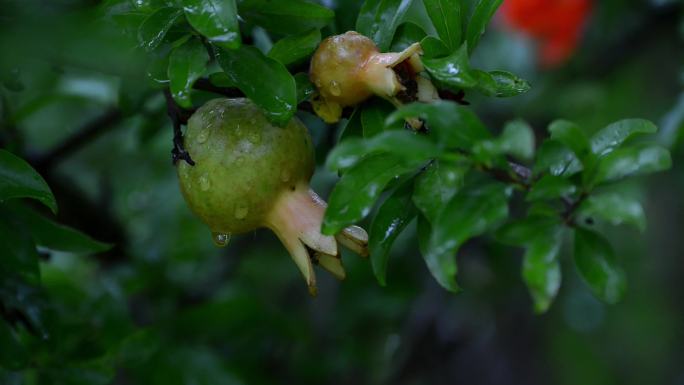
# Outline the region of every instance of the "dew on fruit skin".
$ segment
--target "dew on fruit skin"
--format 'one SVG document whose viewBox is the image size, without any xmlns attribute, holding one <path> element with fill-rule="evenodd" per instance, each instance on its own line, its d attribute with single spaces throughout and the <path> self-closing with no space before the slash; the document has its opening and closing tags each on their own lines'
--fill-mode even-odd
<svg viewBox="0 0 684 385">
<path fill-rule="evenodd" d="M 341 94 L 341 90 L 340 86 L 338 82 L 334 80 L 332 80 L 329 84 L 329 89 L 330 93 L 334 96 L 340 96 Z"/>
<path fill-rule="evenodd" d="M 201 144 L 205 142 L 207 142 L 206 141 L 208 137 L 208 130 L 206 129 L 200 132 L 197 137 L 197 142 Z"/>
<path fill-rule="evenodd" d="M 209 190 L 211 182 L 210 184 L 210 182 L 207 174 L 203 174 L 199 179 L 199 183 L 201 191 L 205 191 Z"/>
<path fill-rule="evenodd" d="M 253 130 L 248 133 L 247 138 L 251 143 L 255 144 L 259 144 L 261 141 L 261 136 L 259 132 L 254 130 Z"/>
<path fill-rule="evenodd" d="M 212 239 L 214 243 L 217 247 L 223 247 L 227 246 L 230 241 L 231 237 L 231 234 L 229 233 L 212 232 Z"/>
<path fill-rule="evenodd" d="M 289 171 L 285 169 L 283 169 L 280 174 L 280 177 L 281 181 L 286 183 L 287 182 L 290 180 L 291 176 Z"/>
<path fill-rule="evenodd" d="M 245 219 L 249 211 L 249 207 L 245 203 L 241 202 L 235 205 L 235 207 L 234 214 L 236 219 Z"/>
</svg>

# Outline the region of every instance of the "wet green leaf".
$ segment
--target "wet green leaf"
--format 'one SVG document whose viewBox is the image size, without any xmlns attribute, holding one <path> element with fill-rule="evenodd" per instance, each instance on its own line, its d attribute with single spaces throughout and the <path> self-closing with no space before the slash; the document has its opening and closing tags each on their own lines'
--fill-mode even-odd
<svg viewBox="0 0 684 385">
<path fill-rule="evenodd" d="M 504 0 L 479 0 L 467 25 L 466 39 L 469 52 L 472 52 L 477 46 L 481 37 L 494 14 L 503 1 Z"/>
<path fill-rule="evenodd" d="M 533 201 L 559 198 L 565 196 L 569 196 L 575 193 L 577 189 L 573 183 L 567 179 L 556 175 L 545 175 L 534 183 L 526 198 L 527 201 Z"/>
<path fill-rule="evenodd" d="M 363 105 L 356 107 L 353 111 L 351 115 L 342 126 L 340 136 L 338 142 L 342 142 L 349 138 L 356 137 L 363 137 L 363 128 L 361 118 L 362 111 Z"/>
<path fill-rule="evenodd" d="M 638 135 L 652 134 L 657 132 L 657 128 L 652 122 L 641 119 L 626 119 L 611 124 L 605 127 L 594 134 L 591 139 L 591 147 L 593 152 L 598 155 L 605 155 L 621 146 L 624 142 Z"/>
<path fill-rule="evenodd" d="M 502 133 L 498 138 L 481 142 L 476 145 L 473 149 L 473 153 L 480 159 L 488 163 L 497 155 L 511 155 L 519 159 L 529 159 L 533 157 L 534 153 L 534 134 L 530 126 L 526 122 L 519 120 L 506 123 Z"/>
<path fill-rule="evenodd" d="M 404 22 L 397 29 L 390 50 L 392 52 L 400 52 L 402 51 L 414 43 L 419 42 L 426 37 L 426 33 L 423 28 L 416 24 L 411 22 Z"/>
<path fill-rule="evenodd" d="M 413 196 L 413 201 L 430 223 L 434 223 L 446 205 L 459 190 L 463 185 L 465 175 L 467 167 L 445 161 L 439 160 L 435 160 L 416 178 Z"/>
<path fill-rule="evenodd" d="M 183 8 L 188 22 L 199 32 L 215 45 L 225 49 L 235 49 L 241 46 L 241 40 L 235 0 L 182 0 Z"/>
<path fill-rule="evenodd" d="M 463 45 L 448 56 L 440 58 L 423 58 L 422 61 L 427 71 L 435 82 L 442 87 L 457 92 L 463 89 L 472 88 L 478 84 L 479 78 L 477 74 L 470 68 L 467 46 Z"/>
<path fill-rule="evenodd" d="M 321 32 L 317 29 L 313 29 L 299 34 L 285 37 L 277 41 L 270 50 L 267 56 L 278 61 L 286 66 L 301 63 L 314 52 L 321 40 Z"/>
<path fill-rule="evenodd" d="M 331 170 L 336 171 L 354 166 L 368 154 L 377 153 L 384 153 L 399 157 L 400 163 L 417 165 L 441 154 L 441 150 L 431 141 L 423 136 L 407 130 L 399 131 L 387 131 L 369 139 L 355 138 L 350 138 L 341 143 L 332 150 L 329 154 L 325 165 Z"/>
<path fill-rule="evenodd" d="M 568 177 L 582 171 L 582 165 L 574 153 L 567 147 L 557 140 L 550 139 L 544 141 L 538 149 L 533 171 L 537 175 L 544 172 L 548 172 L 552 175 L 559 176 Z"/>
<path fill-rule="evenodd" d="M 495 226 L 508 216 L 507 192 L 505 186 L 498 184 L 488 184 L 477 186 L 470 186 L 459 191 L 447 204 L 432 226 L 432 232 L 427 252 L 424 257 L 431 272 L 437 281 L 446 289 L 452 291 L 458 290 L 455 280 L 457 270 L 454 262 L 455 254 L 465 241 L 473 237 L 481 235 Z"/>
<path fill-rule="evenodd" d="M 528 92 L 531 88 L 529 82 L 507 71 L 490 71 L 488 74 L 495 83 L 494 96 L 499 97 L 513 97 Z"/>
<path fill-rule="evenodd" d="M 308 100 L 315 91 L 315 86 L 311 82 L 307 73 L 298 73 L 294 75 L 296 85 L 297 95 L 297 104 L 301 103 Z"/>
<path fill-rule="evenodd" d="M 578 211 L 578 215 L 602 219 L 614 225 L 629 224 L 634 226 L 641 231 L 644 231 L 646 226 L 646 218 L 641 204 L 636 200 L 617 193 L 604 193 L 592 195 L 583 202 Z"/>
<path fill-rule="evenodd" d="M 18 206 L 14 206 L 12 210 L 31 232 L 34 242 L 38 245 L 52 250 L 77 253 L 95 253 L 105 251 L 111 248 L 111 245 L 97 241 L 86 235 L 72 228 L 57 223 L 43 216 L 32 210 Z"/>
<path fill-rule="evenodd" d="M 416 164 L 405 164 L 400 157 L 390 154 L 375 154 L 367 157 L 348 170 L 337 183 L 330 196 L 322 227 L 322 232 L 329 235 L 336 234 L 345 227 L 362 219 L 368 215 L 372 207 L 385 187 L 391 180 L 415 169 Z"/>
<path fill-rule="evenodd" d="M 585 158 L 591 153 L 589 140 L 583 131 L 575 124 L 571 122 L 563 120 L 556 120 L 550 124 L 548 129 L 551 135 L 551 139 L 558 141 L 573 151 L 577 158 L 584 162 Z"/>
<path fill-rule="evenodd" d="M 57 203 L 49 187 L 45 181 L 27 162 L 6 150 L 0 149 L 0 202 L 12 199 L 21 198 L 31 198 L 39 201 L 56 213 L 58 208 Z"/>
<path fill-rule="evenodd" d="M 431 20 L 441 39 L 451 51 L 455 50 L 461 45 L 462 39 L 462 9 L 460 0 L 424 0 L 424 5 Z"/>
<path fill-rule="evenodd" d="M 168 74 L 170 90 L 175 101 L 182 107 L 189 109 L 193 106 L 190 97 L 190 93 L 195 81 L 201 77 L 206 69 L 209 56 L 203 44 L 198 40 L 194 39 L 190 39 L 176 48 L 172 51 L 169 59 Z"/>
<path fill-rule="evenodd" d="M 433 36 L 425 36 L 421 41 L 421 46 L 424 52 L 423 56 L 423 60 L 427 59 L 442 58 L 448 56 L 452 52 L 442 41 L 437 38 Z"/>
<path fill-rule="evenodd" d="M 408 180 L 394 190 L 391 194 L 379 208 L 371 223 L 369 238 L 369 248 L 372 267 L 376 278 L 382 286 L 386 286 L 386 270 L 390 254 L 390 250 L 396 238 L 415 217 L 417 213 L 416 209 L 411 200 L 413 189 L 413 180 Z"/>
<path fill-rule="evenodd" d="M 611 247 L 607 240 L 599 234 L 582 228 L 577 228 L 575 231 L 575 264 L 580 274 L 584 280 L 589 286 L 596 297 L 610 304 L 617 303 L 623 296 L 626 290 L 626 281 L 624 272 L 618 263 Z"/>
<path fill-rule="evenodd" d="M 138 30 L 138 41 L 141 47 L 142 47 L 149 51 L 154 50 L 161 43 L 168 32 L 182 14 L 182 11 L 173 7 L 165 7 L 157 10 L 144 19 Z"/>
<path fill-rule="evenodd" d="M 591 179 L 590 185 L 596 185 L 606 182 L 618 180 L 628 176 L 646 174 L 666 170 L 670 168 L 672 163 L 670 153 L 665 149 L 661 147 L 653 145 L 644 145 L 640 146 L 619 149 L 612 152 L 600 159 L 595 173 Z"/>
<path fill-rule="evenodd" d="M 362 6 L 356 22 L 356 31 L 371 38 L 376 44 L 381 52 L 386 52 L 389 48 L 393 39 L 396 30 L 399 24 L 408 10 L 413 0 L 366 0 Z"/>
<path fill-rule="evenodd" d="M 376 98 L 364 104 L 361 108 L 361 119 L 363 130 L 363 136 L 367 138 L 372 137 L 386 130 L 400 130 L 404 128 L 404 121 L 397 121 L 390 125 L 385 126 L 385 120 L 388 115 L 392 113 L 395 109 L 392 105 L 382 99 Z"/>
<path fill-rule="evenodd" d="M 496 232 L 495 236 L 496 240 L 505 244 L 515 246 L 524 246 L 528 244 L 541 234 L 544 234 L 543 230 L 557 227 L 561 222 L 557 213 L 553 212 L 546 215 L 532 213 L 527 217 L 509 222 L 500 227 Z"/>
<path fill-rule="evenodd" d="M 296 111 L 297 101 L 297 90 L 294 78 L 282 64 L 273 59 L 266 57 L 257 48 L 250 46 L 243 46 L 238 49 L 232 50 L 219 50 L 217 57 L 220 65 L 234 84 L 262 109 L 268 118 L 273 122 L 280 125 L 286 124 Z"/>
<path fill-rule="evenodd" d="M 561 240 L 562 228 L 558 227 L 538 229 L 543 234 L 539 234 L 531 241 L 527 245 L 523 260 L 522 275 L 524 280 L 533 299 L 535 312 L 539 314 L 547 311 L 557 294 L 561 284 L 561 270 L 558 258 L 561 244 Z"/>
<path fill-rule="evenodd" d="M 330 23 L 334 18 L 334 12 L 326 7 L 311 2 L 300 0 L 274 1 L 272 0 L 239 0 L 238 5 L 239 15 L 249 23 L 258 25 L 269 31 L 285 35 L 298 34 L 303 33 L 312 29 L 319 29 L 324 27 Z"/>
<path fill-rule="evenodd" d="M 436 136 L 438 143 L 449 148 L 461 148 L 469 151 L 476 142 L 491 138 L 491 134 L 471 109 L 449 101 L 438 101 L 431 103 L 414 103 L 403 106 L 387 117 L 385 125 L 391 125 L 406 118 L 420 118 L 426 121 L 429 128 Z"/>
</svg>

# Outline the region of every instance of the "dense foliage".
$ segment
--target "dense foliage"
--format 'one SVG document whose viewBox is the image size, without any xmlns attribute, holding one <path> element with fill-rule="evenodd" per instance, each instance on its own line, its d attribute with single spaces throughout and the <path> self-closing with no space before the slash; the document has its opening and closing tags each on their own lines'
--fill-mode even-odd
<svg viewBox="0 0 684 385">
<path fill-rule="evenodd" d="M 34 1 L 3 4 L 0 47 L 16 55 L 0 60 L 1 94 L 0 212 L 0 384 L 106 384 L 110 383 L 195 384 L 267 383 L 289 379 L 318 383 L 338 373 L 337 382 L 410 380 L 412 374 L 390 364 L 397 351 L 399 321 L 408 317 L 408 303 L 425 285 L 416 274 L 419 253 L 433 278 L 445 291 L 435 296 L 453 301 L 495 301 L 490 295 L 442 297 L 499 279 L 495 292 L 517 285 L 510 276 L 525 282 L 535 314 L 548 312 L 566 279 L 586 306 L 604 306 L 584 296 L 572 276 L 576 273 L 596 298 L 613 305 L 625 296 L 630 273 L 609 239 L 625 242 L 609 226 L 630 225 L 639 232 L 619 228 L 639 240 L 648 227 L 639 176 L 667 170 L 672 166 L 669 149 L 679 145 L 684 105 L 672 110 L 661 133 L 651 120 L 665 111 L 645 108 L 662 95 L 643 95 L 642 110 L 616 100 L 615 110 L 593 119 L 586 114 L 593 104 L 639 92 L 618 86 L 639 76 L 632 74 L 612 80 L 614 90 L 577 86 L 573 80 L 538 78 L 541 88 L 513 71 L 536 77 L 530 60 L 508 60 L 499 40 L 512 32 L 498 32 L 488 44 L 485 33 L 502 0 L 368 0 L 364 2 L 233 0 L 111 0 L 102 2 L 64 1 L 47 6 Z M 319 299 L 307 299 L 283 248 L 263 235 L 246 235 L 228 246 L 229 258 L 213 248 L 210 232 L 191 216 L 181 199 L 167 152 L 172 148 L 173 162 L 195 163 L 183 146 L 182 129 L 195 109 L 214 97 L 249 97 L 275 125 L 285 125 L 297 113 L 315 138 L 320 168 L 314 183 L 331 190 L 321 232 L 332 235 L 353 224 L 364 224 L 369 234 L 370 264 L 349 260 L 351 271 L 339 288 L 326 280 Z M 420 41 L 425 74 L 440 91 L 441 101 L 395 106 L 377 96 L 346 110 L 340 124 L 325 124 L 313 114 L 310 102 L 317 92 L 308 75 L 309 59 L 324 38 L 353 29 L 371 38 L 382 52 L 398 52 Z M 327 332 L 337 314 L 319 315 L 311 332 L 301 321 L 307 306 L 320 306 L 334 297 L 348 313 L 336 321 L 339 335 Z M 475 254 L 499 256 L 458 276 L 457 254 L 470 248 Z M 577 17 L 561 57 L 565 61 L 577 43 L 583 20 Z M 339 356 L 316 365 L 316 349 Z M 425 126 L 416 130 L 405 121 L 417 117 Z M 613 6 L 612 16 L 630 12 L 628 7 Z M 371 342 L 345 341 L 345 332 Z M 646 257 L 634 260 L 637 267 L 651 263 Z M 383 290 L 367 279 L 371 270 Z M 529 107 L 512 109 L 517 98 Z M 521 249 L 522 261 L 508 262 Z M 642 291 L 638 279 L 631 290 Z"/>
</svg>

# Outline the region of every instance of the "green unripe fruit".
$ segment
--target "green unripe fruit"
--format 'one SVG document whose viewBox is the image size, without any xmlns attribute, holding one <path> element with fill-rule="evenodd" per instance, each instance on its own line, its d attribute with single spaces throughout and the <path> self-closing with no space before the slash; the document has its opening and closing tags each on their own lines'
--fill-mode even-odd
<svg viewBox="0 0 684 385">
<path fill-rule="evenodd" d="M 185 137 L 185 147 L 197 165 L 191 166 L 182 161 L 179 165 L 178 172 L 183 193 L 192 210 L 216 233 L 244 233 L 266 225 L 264 221 L 281 192 L 288 189 L 307 188 L 314 169 L 314 151 L 311 139 L 306 128 L 296 117 L 284 127 L 276 127 L 269 122 L 256 105 L 246 99 L 215 99 L 202 106 L 189 120 Z"/>
<path fill-rule="evenodd" d="M 272 125 L 258 107 L 246 98 L 234 99 L 216 99 L 208 102 L 194 113 L 189 120 L 184 140 L 185 148 L 195 162 L 194 166 L 179 161 L 177 169 L 182 193 L 191 210 L 210 228 L 217 244 L 225 245 L 231 234 L 248 232 L 263 227 L 273 230 L 288 250 L 305 278 L 312 294 L 316 292 L 315 279 L 312 264 L 319 264 L 339 278 L 344 278 L 337 241 L 363 256 L 367 255 L 367 235 L 363 229 L 353 226 L 333 237 L 321 234 L 320 229 L 326 205 L 308 186 L 315 166 L 312 140 L 305 126 L 295 117 L 284 128 Z"/>
</svg>

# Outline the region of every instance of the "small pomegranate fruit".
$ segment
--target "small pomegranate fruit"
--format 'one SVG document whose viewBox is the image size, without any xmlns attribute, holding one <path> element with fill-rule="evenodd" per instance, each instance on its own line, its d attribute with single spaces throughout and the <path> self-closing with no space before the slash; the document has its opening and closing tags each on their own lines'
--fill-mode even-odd
<svg viewBox="0 0 684 385">
<path fill-rule="evenodd" d="M 343 34 L 329 37 L 320 44 L 312 58 L 310 69 L 310 79 L 318 89 L 312 100 L 314 110 L 326 123 L 334 123 L 340 120 L 343 107 L 352 106 L 362 102 L 374 94 L 386 99 L 396 106 L 417 100 L 428 102 L 438 98 L 436 90 L 429 79 L 420 75 L 424 68 L 420 59 L 422 49 L 419 43 L 415 43 L 399 53 L 380 53 L 377 47 L 371 39 L 352 30 Z"/>
<path fill-rule="evenodd" d="M 305 126 L 296 118 L 291 119 L 286 127 L 277 127 L 271 124 L 257 106 L 247 99 L 216 99 L 208 102 L 194 113 L 189 120 L 184 144 L 195 162 L 195 167 L 179 161 L 177 169 L 182 193 L 191 210 L 211 229 L 216 244 L 226 245 L 231 234 L 243 233 L 264 227 L 274 231 L 291 255 L 306 281 L 312 295 L 316 294 L 316 281 L 312 264 L 318 264 L 339 279 L 346 277 L 341 261 L 337 242 L 366 257 L 368 234 L 362 229 L 353 225 L 334 237 L 321 234 L 320 230 L 326 204 L 308 185 L 314 170 L 314 151 L 311 138 Z"/>
</svg>

